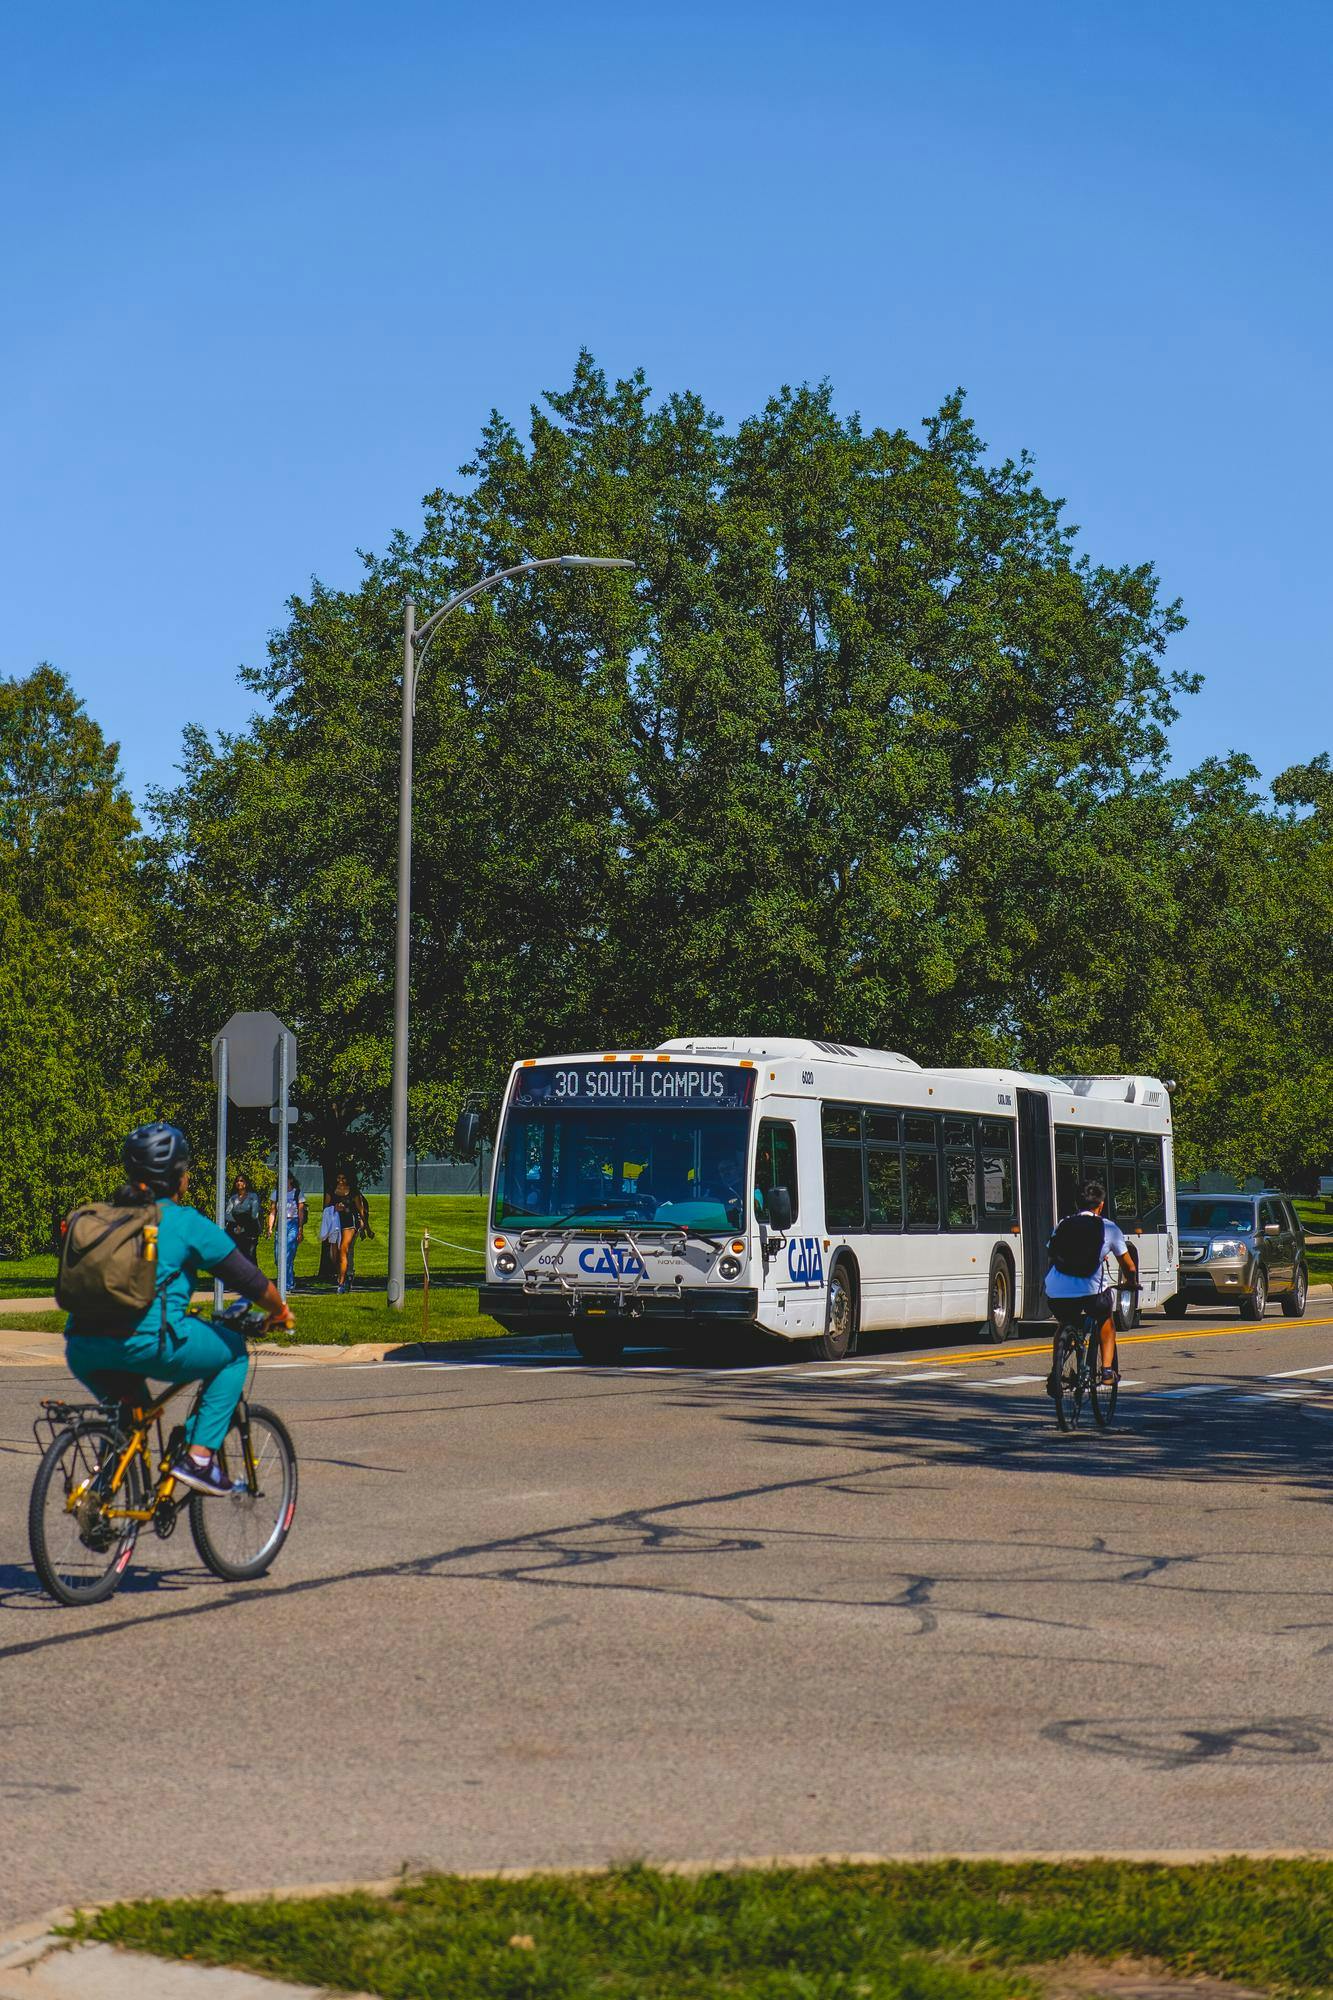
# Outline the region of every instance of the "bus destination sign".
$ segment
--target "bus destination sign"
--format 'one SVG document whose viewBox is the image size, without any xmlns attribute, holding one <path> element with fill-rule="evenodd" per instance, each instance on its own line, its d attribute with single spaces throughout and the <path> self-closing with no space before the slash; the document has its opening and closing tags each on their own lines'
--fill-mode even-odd
<svg viewBox="0 0 1333 2000">
<path fill-rule="evenodd" d="M 592 1108 L 618 1106 L 635 1110 L 687 1108 L 697 1111 L 736 1111 L 750 1108 L 756 1071 L 729 1066 L 673 1062 L 669 1064 L 618 1062 L 587 1064 L 556 1064 L 521 1069 L 516 1075 L 511 1103 L 517 1107 L 556 1107 L 564 1105 Z"/>
</svg>

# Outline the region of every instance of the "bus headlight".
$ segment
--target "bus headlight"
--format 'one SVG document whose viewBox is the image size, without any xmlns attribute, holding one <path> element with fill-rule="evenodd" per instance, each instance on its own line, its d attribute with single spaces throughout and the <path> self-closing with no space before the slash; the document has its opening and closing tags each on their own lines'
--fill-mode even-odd
<svg viewBox="0 0 1333 2000">
<path fill-rule="evenodd" d="M 517 1268 L 517 1259 L 514 1253 L 508 1249 L 497 1253 L 495 1260 L 495 1267 L 498 1273 L 505 1276 L 513 1274 Z"/>
<path fill-rule="evenodd" d="M 719 1275 L 726 1280 L 732 1280 L 740 1274 L 742 1267 L 741 1260 L 733 1254 L 726 1254 L 719 1260 L 718 1269 Z"/>
</svg>

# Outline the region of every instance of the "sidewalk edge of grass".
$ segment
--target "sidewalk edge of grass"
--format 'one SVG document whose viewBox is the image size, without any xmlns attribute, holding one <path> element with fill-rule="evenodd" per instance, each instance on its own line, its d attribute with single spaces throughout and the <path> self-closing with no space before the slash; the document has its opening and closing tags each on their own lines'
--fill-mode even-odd
<svg viewBox="0 0 1333 2000">
<path fill-rule="evenodd" d="M 786 1853 L 642 1861 L 639 1865 L 659 1875 L 688 1877 L 710 1874 L 788 1870 L 813 1871 L 823 1868 L 936 1866 L 949 1863 L 969 1865 L 1076 1865 L 1103 1862 L 1149 1866 L 1190 1867 L 1225 1863 L 1283 1861 L 1333 1864 L 1333 1849 L 1300 1846 L 1232 1847 L 1215 1848 L 1007 1850 L 952 1850 Z M 69 1936 L 74 1925 L 105 1910 L 136 1902 L 196 1902 L 206 1900 L 239 1905 L 268 1901 L 309 1900 L 354 1894 L 391 1895 L 406 1885 L 439 1875 L 466 1882 L 520 1882 L 532 1880 L 597 1878 L 624 1872 L 627 1861 L 577 1864 L 539 1863 L 464 1870 L 434 1866 L 404 1866 L 396 1875 L 181 1893 L 172 1897 L 122 1896 L 59 1906 L 0 1932 L 0 1965 L 5 1951 L 49 1934 Z"/>
</svg>

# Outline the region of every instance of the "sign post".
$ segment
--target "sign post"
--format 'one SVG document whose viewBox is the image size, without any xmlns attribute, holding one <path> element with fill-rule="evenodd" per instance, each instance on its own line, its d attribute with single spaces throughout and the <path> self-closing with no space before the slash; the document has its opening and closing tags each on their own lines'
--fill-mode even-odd
<svg viewBox="0 0 1333 2000">
<path fill-rule="evenodd" d="M 279 1084 L 277 1100 L 278 1126 L 278 1207 L 276 1222 L 276 1233 L 279 1239 L 276 1253 L 277 1288 L 284 1301 L 287 1296 L 291 1275 L 288 1266 L 288 1233 L 286 1220 L 288 1195 L 289 1145 L 288 1095 L 289 1089 L 289 1035 L 284 1031 L 279 1040 Z"/>
<path fill-rule="evenodd" d="M 216 1196 L 215 1219 L 219 1227 L 224 1226 L 226 1207 L 227 1120 L 229 1085 L 229 1044 L 225 1033 L 219 1036 L 215 1045 L 215 1067 L 218 1101 L 216 1128 Z M 221 1280 L 214 1280 L 214 1312 L 220 1312 L 223 1306 L 224 1288 Z"/>
<path fill-rule="evenodd" d="M 217 1175 L 217 1218 L 220 1226 L 224 1221 L 226 1192 L 226 1103 L 243 1108 L 270 1107 L 270 1116 L 278 1125 L 278 1182 L 274 1205 L 276 1267 L 279 1292 L 285 1299 L 291 1276 L 287 1261 L 286 1201 L 289 1155 L 289 1125 L 293 1117 L 288 1104 L 291 1080 L 296 1068 L 296 1037 L 274 1013 L 266 1010 L 234 1012 L 213 1040 L 213 1072 L 219 1095 Z M 220 1302 L 221 1286 L 215 1286 L 215 1300 Z"/>
</svg>

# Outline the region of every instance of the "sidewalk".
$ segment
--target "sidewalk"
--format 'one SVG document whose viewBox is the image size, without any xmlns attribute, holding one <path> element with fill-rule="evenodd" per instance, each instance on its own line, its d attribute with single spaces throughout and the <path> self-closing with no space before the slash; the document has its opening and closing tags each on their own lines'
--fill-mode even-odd
<svg viewBox="0 0 1333 2000">
<path fill-rule="evenodd" d="M 566 1337 L 554 1335 L 485 1336 L 479 1338 L 444 1342 L 370 1342 L 344 1346 L 327 1343 L 258 1343 L 253 1349 L 254 1354 L 270 1360 L 324 1366 L 374 1362 L 482 1358 L 501 1349 L 511 1354 L 518 1347 L 525 1353 L 573 1355 L 574 1350 Z M 4 1303 L 0 1301 L 0 1368 L 63 1365 L 63 1335 L 3 1325 Z M 39 1302 L 49 1309 L 50 1300 Z"/>
<path fill-rule="evenodd" d="M 0 1942 L 0 2000 L 325 2000 L 331 1989 L 289 1984 L 241 1971 L 171 1961 L 98 1943 L 72 1945 L 45 1931 L 29 1943 L 8 1947 Z M 339 1992 L 338 2000 L 368 2000 L 368 1996 Z"/>
</svg>

